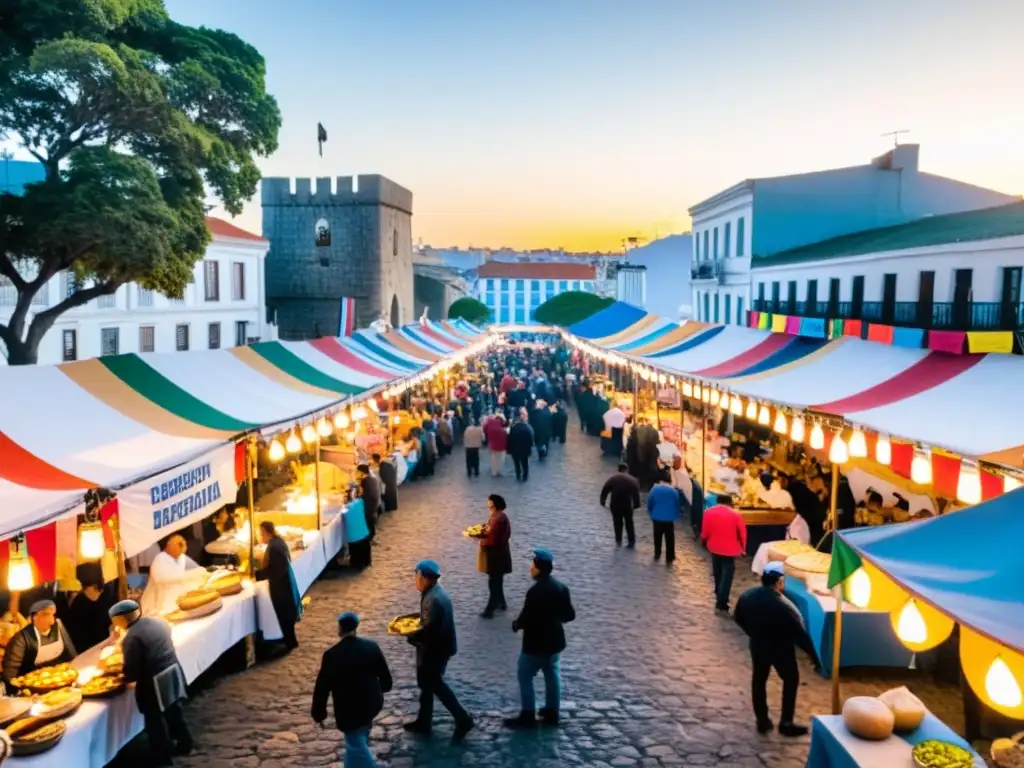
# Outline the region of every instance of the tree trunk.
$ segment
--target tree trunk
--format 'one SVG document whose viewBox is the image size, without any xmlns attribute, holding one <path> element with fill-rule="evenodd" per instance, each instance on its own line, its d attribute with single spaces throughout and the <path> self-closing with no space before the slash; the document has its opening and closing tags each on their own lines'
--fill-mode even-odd
<svg viewBox="0 0 1024 768">
<path fill-rule="evenodd" d="M 12 344 L 7 342 L 7 359 L 8 365 L 35 365 L 38 361 L 38 343 L 30 345 L 20 342 Z"/>
</svg>

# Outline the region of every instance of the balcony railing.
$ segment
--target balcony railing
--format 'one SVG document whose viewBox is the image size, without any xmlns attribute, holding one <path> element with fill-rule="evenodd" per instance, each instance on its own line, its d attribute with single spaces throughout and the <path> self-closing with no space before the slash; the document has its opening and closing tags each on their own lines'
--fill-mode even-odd
<svg viewBox="0 0 1024 768">
<path fill-rule="evenodd" d="M 752 310 L 778 314 L 796 315 L 802 317 L 853 319 L 895 326 L 920 328 L 928 330 L 954 330 L 971 331 L 994 330 L 1024 330 L 1024 302 L 1013 303 L 995 302 L 951 302 L 933 303 L 929 314 L 927 305 L 916 302 L 893 302 L 887 306 L 885 302 L 844 302 L 792 302 L 755 299 L 752 303 Z"/>
<path fill-rule="evenodd" d="M 718 261 L 703 261 L 691 265 L 691 280 L 713 280 L 718 278 L 721 272 L 721 263 Z"/>
</svg>

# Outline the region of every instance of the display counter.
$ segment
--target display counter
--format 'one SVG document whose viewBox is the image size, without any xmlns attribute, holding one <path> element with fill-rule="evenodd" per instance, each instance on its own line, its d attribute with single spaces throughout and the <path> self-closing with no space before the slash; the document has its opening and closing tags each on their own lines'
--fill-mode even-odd
<svg viewBox="0 0 1024 768">
<path fill-rule="evenodd" d="M 859 738 L 848 732 L 841 715 L 817 716 L 812 719 L 810 748 L 806 768 L 916 768 L 912 753 L 913 746 L 927 740 L 935 739 L 952 743 L 965 749 L 973 755 L 975 768 L 985 768 L 986 763 L 971 747 L 968 743 L 930 713 L 927 713 L 920 727 L 908 733 L 893 735 L 881 741 L 871 741 Z"/>
<path fill-rule="evenodd" d="M 747 527 L 747 542 L 746 555 L 755 555 L 761 546 L 770 542 L 786 539 L 786 532 L 796 515 L 795 511 L 791 509 L 784 509 L 741 507 L 739 511 Z"/>
</svg>

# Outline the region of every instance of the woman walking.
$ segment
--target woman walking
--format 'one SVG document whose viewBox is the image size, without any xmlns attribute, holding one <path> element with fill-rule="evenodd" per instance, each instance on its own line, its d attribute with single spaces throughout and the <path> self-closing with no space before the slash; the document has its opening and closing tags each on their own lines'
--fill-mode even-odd
<svg viewBox="0 0 1024 768">
<path fill-rule="evenodd" d="M 480 541 L 480 554 L 478 558 L 478 570 L 488 574 L 489 599 L 481 617 L 488 619 L 492 618 L 496 610 L 505 611 L 507 607 L 503 589 L 504 576 L 512 572 L 512 566 L 509 542 L 511 534 L 511 528 L 509 519 L 505 512 L 506 503 L 503 497 L 492 493 L 488 498 L 489 518 Z"/>
</svg>

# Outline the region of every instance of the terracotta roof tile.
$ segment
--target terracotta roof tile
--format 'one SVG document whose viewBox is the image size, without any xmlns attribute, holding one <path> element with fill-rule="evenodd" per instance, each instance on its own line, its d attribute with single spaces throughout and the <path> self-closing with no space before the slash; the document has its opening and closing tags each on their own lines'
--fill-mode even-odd
<svg viewBox="0 0 1024 768">
<path fill-rule="evenodd" d="M 593 265 L 556 262 L 506 262 L 490 261 L 480 266 L 477 271 L 478 277 L 483 278 L 514 278 L 537 279 L 581 280 L 595 280 L 595 269 Z"/>
<path fill-rule="evenodd" d="M 264 238 L 241 228 L 223 219 L 207 216 L 206 220 L 208 228 L 214 239 L 223 238 L 241 239 L 258 242 L 269 242 Z"/>
</svg>

